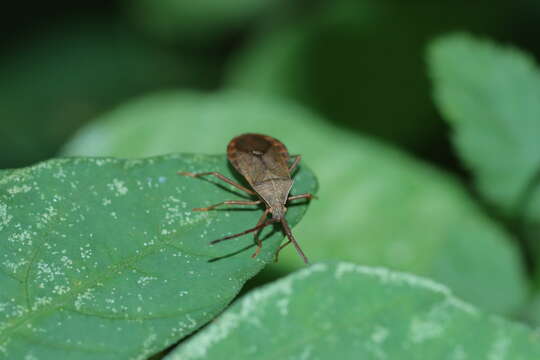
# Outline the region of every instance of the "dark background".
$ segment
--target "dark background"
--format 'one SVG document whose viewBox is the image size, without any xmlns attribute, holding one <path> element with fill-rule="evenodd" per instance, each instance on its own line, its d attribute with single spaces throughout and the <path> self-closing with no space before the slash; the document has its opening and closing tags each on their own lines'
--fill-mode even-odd
<svg viewBox="0 0 540 360">
<path fill-rule="evenodd" d="M 398 1 L 369 2 L 343 0 L 331 2 L 320 1 L 267 1 L 267 6 L 243 15 L 231 22 L 197 19 L 178 30 L 163 35 L 144 25 L 144 16 L 133 15 L 133 1 L 73 1 L 28 2 L 13 4 L 1 13 L 0 111 L 3 139 L 0 149 L 0 168 L 21 167 L 55 156 L 64 142 L 83 124 L 129 98 L 163 88 L 185 88 L 216 90 L 227 86 L 231 68 L 237 72 L 242 63 L 233 64 L 250 47 L 256 48 L 259 34 L 272 34 L 307 24 L 311 36 L 301 70 L 309 74 L 305 83 L 291 76 L 295 88 L 285 94 L 311 107 L 338 125 L 386 139 L 431 162 L 466 176 L 466 172 L 460 166 L 449 143 L 448 128 L 439 117 L 429 96 L 429 85 L 422 57 L 426 43 L 436 35 L 450 31 L 468 31 L 519 47 L 537 56 L 540 52 L 538 25 L 540 6 L 533 1 L 410 1 L 405 4 Z M 362 108 L 346 94 L 354 93 L 356 87 L 364 88 L 369 96 Z M 371 15 L 363 7 L 366 3 L 379 14 L 374 20 L 364 20 Z M 159 15 L 148 20 L 159 24 Z M 349 79 L 355 88 L 342 85 Z M 411 88 L 404 95 L 403 88 Z"/>
</svg>

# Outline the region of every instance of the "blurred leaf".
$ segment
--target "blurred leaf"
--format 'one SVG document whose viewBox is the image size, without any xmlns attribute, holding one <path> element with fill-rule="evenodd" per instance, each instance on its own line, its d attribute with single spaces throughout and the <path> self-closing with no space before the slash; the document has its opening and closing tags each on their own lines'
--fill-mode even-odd
<svg viewBox="0 0 540 360">
<path fill-rule="evenodd" d="M 190 208 L 238 197 L 225 188 L 206 181 L 178 176 L 177 170 L 198 171 L 214 170 L 229 174 L 225 156 L 170 155 L 140 160 L 122 160 L 107 158 L 76 158 L 51 160 L 32 167 L 2 173 L 0 180 L 0 310 L 0 353 L 10 359 L 143 359 L 179 340 L 213 318 L 231 301 L 246 280 L 259 271 L 272 257 L 283 236 L 279 231 L 265 241 L 261 254 L 256 260 L 251 258 L 253 239 L 246 237 L 211 247 L 208 241 L 252 227 L 260 216 L 260 211 L 193 213 Z M 316 182 L 312 174 L 302 169 L 296 178 L 296 191 L 315 191 Z M 287 218 L 294 224 L 298 222 L 306 207 L 298 206 L 290 209 Z"/>
<path fill-rule="evenodd" d="M 331 121 L 378 136 L 419 152 L 430 158 L 448 158 L 448 152 L 435 153 L 446 140 L 444 125 L 438 118 L 429 95 L 429 84 L 422 55 L 428 39 L 441 32 L 458 27 L 483 31 L 508 33 L 509 4 L 483 1 L 467 2 L 465 6 L 451 2 L 375 0 L 336 0 L 327 2 L 319 14 L 304 21 L 296 21 L 292 24 L 278 24 L 276 29 L 256 35 L 246 50 L 233 59 L 227 79 L 230 86 L 252 91 L 282 96 L 296 100 L 314 109 Z"/>
<path fill-rule="evenodd" d="M 204 87 L 209 81 L 211 71 L 206 70 L 202 73 L 203 61 L 181 58 L 138 39 L 131 29 L 102 19 L 75 19 L 72 23 L 60 25 L 33 38 L 21 42 L 0 60 L 0 116 L 4 136 L 0 144 L 0 167 L 16 167 L 26 165 L 53 156 L 62 143 L 82 124 L 92 117 L 125 99 L 161 87 L 181 84 Z"/>
<path fill-rule="evenodd" d="M 321 263 L 295 273 L 270 285 L 252 292 L 233 305 L 213 323 L 177 348 L 166 360 L 223 359 L 223 354 L 234 354 L 235 359 L 452 359 L 540 359 L 540 335 L 523 326 L 488 315 L 454 297 L 449 289 L 432 281 L 403 273 L 395 273 L 383 268 L 372 268 L 346 263 L 329 264 Z"/>
<path fill-rule="evenodd" d="M 524 197 L 533 184 L 537 185 L 540 171 L 540 153 L 539 149 L 540 129 L 540 73 L 536 67 L 532 58 L 516 49 L 500 47 L 490 42 L 476 39 L 466 34 L 455 34 L 438 39 L 430 46 L 428 58 L 435 87 L 435 97 L 442 113 L 455 130 L 455 142 L 461 156 L 474 173 L 478 188 L 485 197 L 509 214 L 514 215 L 522 209 Z"/>
<path fill-rule="evenodd" d="M 237 31 L 264 14 L 264 12 L 269 10 L 274 1 L 270 0 L 199 0 L 195 1 L 187 0 L 137 0 L 133 1 L 124 1 L 126 10 L 135 22 L 150 34 L 162 40 L 173 41 L 179 40 L 192 42 L 199 41 L 203 42 L 221 37 L 229 33 Z"/>
<path fill-rule="evenodd" d="M 454 34 L 438 39 L 429 47 L 428 58 L 435 87 L 434 94 L 440 110 L 455 130 L 454 141 L 461 156 L 473 173 L 477 187 L 483 196 L 507 216 L 515 219 L 520 231 L 528 241 L 534 253 L 532 257 L 538 263 L 540 259 L 540 155 L 539 147 L 540 131 L 540 72 L 531 57 L 516 49 L 499 46 L 488 41 L 478 39 L 466 34 Z M 540 271 L 537 265 L 536 284 L 540 287 Z"/>
<path fill-rule="evenodd" d="M 531 254 L 535 262 L 535 283 L 539 299 L 540 297 L 540 187 L 538 182 L 540 179 L 536 176 L 533 184 L 530 185 L 528 190 L 524 195 L 522 199 L 524 202 L 524 207 L 521 214 L 523 217 L 519 222 L 523 236 L 527 241 L 533 253 Z M 540 305 L 538 308 L 539 312 L 536 316 L 540 321 Z"/>
<path fill-rule="evenodd" d="M 510 313 L 523 303 L 526 293 L 526 285 L 520 257 L 511 237 L 482 213 L 460 185 L 450 176 L 377 142 L 336 129 L 305 109 L 295 105 L 252 94 L 233 92 L 207 96 L 195 93 L 169 92 L 146 97 L 118 108 L 82 130 L 65 149 L 68 155 L 91 155 L 140 156 L 176 151 L 209 152 L 223 153 L 228 142 L 232 137 L 245 132 L 257 132 L 271 134 L 284 142 L 292 154 L 302 154 L 303 160 L 313 168 L 320 181 L 319 199 L 314 203 L 309 214 L 295 230 L 296 237 L 311 260 L 344 259 L 367 264 L 385 266 L 428 276 L 448 285 L 460 296 L 492 311 Z M 280 262 L 271 268 L 272 273 L 287 272 L 303 265 L 292 248 L 280 254 Z"/>
<path fill-rule="evenodd" d="M 530 298 L 529 302 L 524 306 L 520 315 L 519 314 L 519 319 L 526 323 L 527 323 L 534 327 L 540 327 L 540 292 L 536 291 Z"/>
</svg>

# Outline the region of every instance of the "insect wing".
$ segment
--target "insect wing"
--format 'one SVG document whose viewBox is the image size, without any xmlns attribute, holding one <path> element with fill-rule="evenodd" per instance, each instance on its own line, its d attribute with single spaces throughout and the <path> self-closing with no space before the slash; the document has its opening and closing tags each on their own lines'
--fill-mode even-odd
<svg viewBox="0 0 540 360">
<path fill-rule="evenodd" d="M 239 173 L 243 175 L 250 184 L 254 187 L 268 180 L 277 179 L 290 179 L 290 175 L 288 171 L 288 163 L 289 155 L 285 145 L 278 140 L 266 135 L 252 134 L 244 134 L 235 138 L 229 143 L 228 150 L 228 158 L 231 163 Z"/>
</svg>

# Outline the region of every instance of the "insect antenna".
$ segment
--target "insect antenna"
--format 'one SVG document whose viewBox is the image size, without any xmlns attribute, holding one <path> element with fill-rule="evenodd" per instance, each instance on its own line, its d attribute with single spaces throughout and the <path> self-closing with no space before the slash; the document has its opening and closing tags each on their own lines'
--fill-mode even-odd
<svg viewBox="0 0 540 360">
<path fill-rule="evenodd" d="M 244 231 L 236 234 L 227 236 L 210 242 L 212 245 L 222 241 L 238 237 L 258 230 L 276 222 L 276 220 L 271 219 L 267 221 L 266 222 Z"/>
<path fill-rule="evenodd" d="M 292 243 L 296 249 L 297 253 L 302 257 L 305 263 L 305 264 L 309 264 L 307 257 L 305 255 L 299 245 L 295 239 L 289 226 L 285 218 L 282 218 L 281 221 L 282 226 L 285 233 L 290 242 L 292 242 Z"/>
</svg>

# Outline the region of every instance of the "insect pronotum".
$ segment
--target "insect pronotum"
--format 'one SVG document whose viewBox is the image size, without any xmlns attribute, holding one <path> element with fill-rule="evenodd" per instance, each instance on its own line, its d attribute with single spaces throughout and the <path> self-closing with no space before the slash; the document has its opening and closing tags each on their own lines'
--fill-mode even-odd
<svg viewBox="0 0 540 360">
<path fill-rule="evenodd" d="M 262 240 L 258 237 L 263 228 L 274 223 L 280 222 L 288 241 L 280 246 L 276 254 L 276 260 L 279 253 L 286 245 L 292 243 L 303 260 L 307 264 L 308 260 L 294 237 L 285 217 L 287 209 L 285 205 L 288 201 L 300 199 L 313 199 L 313 195 L 308 193 L 291 196 L 289 195 L 293 182 L 291 175 L 301 160 L 301 156 L 297 154 L 289 167 L 290 156 L 284 144 L 278 140 L 269 136 L 260 134 L 243 134 L 232 139 L 229 143 L 227 149 L 227 157 L 233 166 L 247 181 L 252 189 L 247 188 L 217 172 L 206 172 L 200 173 L 178 172 L 182 175 L 196 177 L 211 175 L 216 177 L 251 195 L 256 195 L 260 199 L 251 201 L 242 201 L 236 200 L 224 201 L 214 205 L 202 208 L 195 208 L 194 211 L 209 211 L 223 205 L 254 205 L 263 203 L 266 207 L 256 226 L 242 232 L 212 241 L 211 244 L 238 237 L 253 232 L 257 247 L 252 257 L 255 258 L 259 253 L 262 247 Z M 272 218 L 267 219 L 270 213 Z"/>
</svg>

